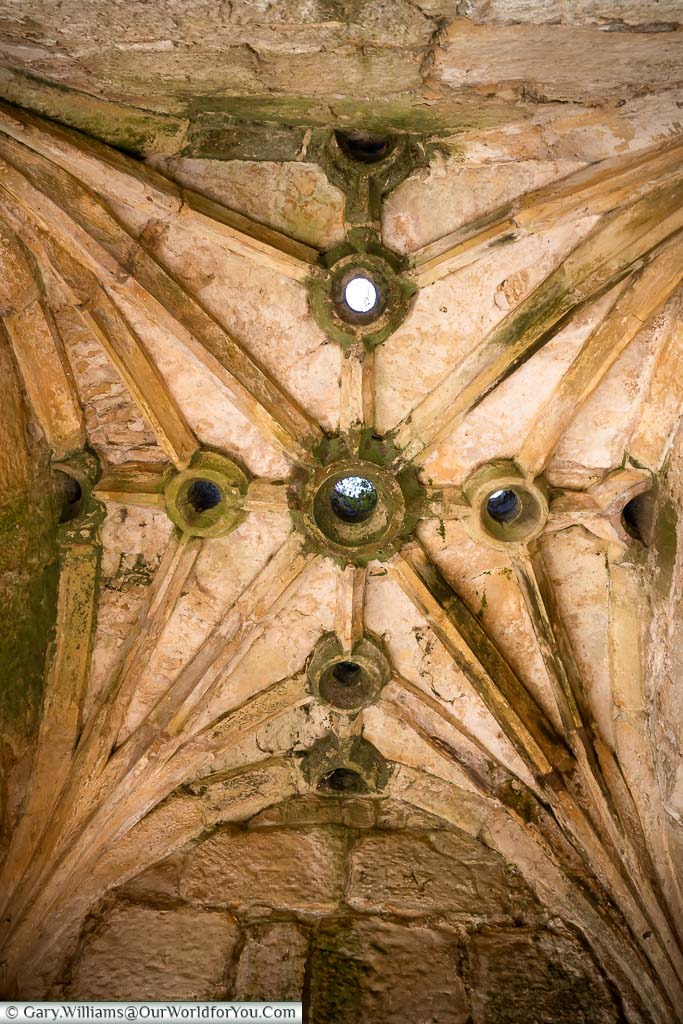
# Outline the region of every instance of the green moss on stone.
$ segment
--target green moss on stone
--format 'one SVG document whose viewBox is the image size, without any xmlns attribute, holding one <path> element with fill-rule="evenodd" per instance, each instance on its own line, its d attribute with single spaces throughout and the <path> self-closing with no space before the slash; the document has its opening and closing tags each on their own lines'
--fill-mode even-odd
<svg viewBox="0 0 683 1024">
<path fill-rule="evenodd" d="M 30 560 L 24 570 L 15 572 L 0 579 L 0 621 L 4 624 L 0 634 L 0 732 L 29 739 L 37 725 L 41 696 L 47 645 L 54 627 L 58 578 L 58 567 L 56 557 L 41 566 Z"/>
<path fill-rule="evenodd" d="M 190 115 L 207 114 L 228 114 L 242 121 L 268 122 L 309 127 L 324 126 L 346 127 L 379 132 L 388 131 L 444 136 L 495 127 L 512 119 L 519 120 L 525 115 L 525 105 L 471 94 L 465 99 L 444 99 L 437 104 L 426 105 L 419 96 L 411 92 L 399 96 L 363 98 L 335 96 L 332 115 L 328 96 L 285 95 L 251 96 L 201 96 L 193 98 Z M 533 105 L 528 104 L 528 112 L 532 113 Z"/>
<path fill-rule="evenodd" d="M 656 584 L 658 592 L 664 596 L 669 594 L 674 568 L 676 563 L 677 547 L 678 518 L 675 504 L 670 500 L 666 500 L 659 507 L 655 525 L 653 542 L 655 547 L 658 572 Z"/>
<path fill-rule="evenodd" d="M 182 153 L 197 158 L 220 160 L 277 161 L 294 161 L 302 152 L 307 129 L 303 126 L 247 122 L 222 114 L 200 115 L 192 124 L 188 132 L 187 140 Z"/>
<path fill-rule="evenodd" d="M 78 130 L 93 138 L 127 152 L 138 155 L 150 152 L 176 153 L 181 145 L 187 125 L 186 119 L 101 99 L 57 83 L 6 68 L 0 68 L 0 97 L 32 112 Z"/>
<path fill-rule="evenodd" d="M 310 988 L 311 1020 L 315 1020 L 317 1024 L 357 1024 L 362 1018 L 361 1013 L 362 995 L 367 986 L 368 968 L 363 962 L 361 945 L 350 921 L 325 922 L 315 936 L 311 958 L 311 975 Z"/>
</svg>

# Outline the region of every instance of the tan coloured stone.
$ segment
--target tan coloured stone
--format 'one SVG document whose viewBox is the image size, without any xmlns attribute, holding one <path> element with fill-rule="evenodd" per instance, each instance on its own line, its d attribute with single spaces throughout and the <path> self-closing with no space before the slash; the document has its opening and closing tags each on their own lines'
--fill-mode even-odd
<svg viewBox="0 0 683 1024">
<path fill-rule="evenodd" d="M 470 357 L 480 340 L 503 319 L 506 312 L 494 303 L 498 287 L 510 274 L 525 272 L 530 289 L 539 284 L 593 226 L 593 218 L 581 218 L 561 226 L 510 242 L 505 247 L 505 261 L 503 265 L 498 252 L 483 255 L 478 261 L 420 290 L 410 314 L 391 338 L 391 343 L 380 347 L 375 354 L 377 425 L 382 430 L 392 429 L 457 366 Z M 476 432 L 484 444 L 490 443 L 491 429 L 487 422 L 485 430 Z M 501 417 L 499 412 L 493 423 L 499 430 Z M 429 351 L 429 360 L 423 360 L 424 351 Z M 429 476 L 437 477 L 429 465 Z M 421 367 L 419 374 L 414 371 L 417 364 Z M 453 473 L 448 479 L 457 479 Z"/>
<path fill-rule="evenodd" d="M 472 940 L 473 960 L 472 976 L 474 1024 L 503 1024 L 516 1019 L 530 1021 L 551 1020 L 560 1024 L 616 1024 L 620 1016 L 620 1009 L 606 983 L 589 954 L 575 938 L 550 932 L 530 933 L 521 929 L 476 935 Z"/>
<path fill-rule="evenodd" d="M 451 25 L 435 62 L 435 77 L 454 89 L 480 85 L 515 86 L 526 85 L 547 101 L 602 102 L 634 96 L 644 75 L 656 86 L 679 82 L 681 38 L 678 32 L 666 33 L 663 41 L 659 34 L 642 34 L 635 45 L 626 32 L 617 36 L 587 28 L 546 25 L 477 26 L 464 19 L 456 19 Z"/>
<path fill-rule="evenodd" d="M 310 826 L 330 824 L 345 825 L 354 829 L 367 829 L 375 826 L 388 830 L 421 829 L 437 830 L 447 826 L 437 817 L 420 811 L 410 804 L 387 798 L 369 800 L 361 798 L 336 799 L 330 796 L 307 796 L 298 798 L 278 807 L 268 808 L 249 822 L 249 828 L 262 828 L 285 824 L 289 827 Z"/>
<path fill-rule="evenodd" d="M 185 856 L 181 853 L 172 856 L 142 872 L 123 886 L 121 892 L 124 897 L 131 897 L 137 902 L 144 900 L 154 901 L 158 904 L 165 899 L 174 900 L 178 898 L 181 872 Z"/>
<path fill-rule="evenodd" d="M 683 333 L 681 311 L 681 297 L 679 293 L 657 319 L 661 325 L 662 342 L 656 355 L 647 391 L 641 403 L 637 422 L 629 439 L 629 453 L 633 460 L 655 470 L 659 468 L 672 440 L 672 424 L 677 416 L 673 411 L 681 406 L 679 386 L 683 376 L 679 369 L 683 344 Z"/>
<path fill-rule="evenodd" d="M 147 659 L 142 661 L 140 679 L 134 691 L 125 726 L 126 732 L 141 722 L 143 714 L 149 711 L 168 688 L 187 658 L 197 653 L 215 626 L 287 536 L 287 524 L 280 521 L 264 523 L 254 516 L 228 536 L 203 542 L 197 554 L 197 568 L 186 581 L 167 621 L 158 624 L 164 627 Z M 253 561 L 254 547 L 244 544 L 244 539 L 257 538 L 258 561 Z"/>
<path fill-rule="evenodd" d="M 308 937 L 302 929 L 291 923 L 282 923 L 255 925 L 246 930 L 245 940 L 236 969 L 232 990 L 236 999 L 245 1000 L 300 1000 L 302 996 L 306 958 L 308 951 Z"/>
<path fill-rule="evenodd" d="M 207 906 L 241 907 L 258 906 L 298 910 L 311 913 L 334 910 L 341 898 L 344 845 L 343 835 L 316 828 L 311 830 L 257 831 L 242 833 L 221 833 L 203 843 L 198 849 L 188 866 L 181 883 L 181 893 L 184 898 L 198 901 Z"/>
<path fill-rule="evenodd" d="M 543 545 L 546 566 L 556 596 L 558 612 L 571 639 L 574 653 L 581 671 L 585 697 L 602 735 L 609 745 L 612 741 L 612 723 L 611 696 L 609 691 L 608 602 L 608 585 L 605 543 L 579 529 L 571 529 L 560 537 L 550 536 Z"/>
<path fill-rule="evenodd" d="M 90 134 L 126 138 L 122 99 L 146 105 L 148 138 L 126 148 L 148 152 L 161 121 L 154 104 L 182 112 L 192 105 L 186 139 L 171 138 L 186 191 L 124 155 L 5 107 L 0 111 L 3 211 L 35 256 L 46 295 L 74 364 L 89 440 L 103 460 L 105 486 L 116 464 L 163 464 L 162 451 L 130 400 L 158 374 L 157 424 L 173 405 L 198 442 L 226 451 L 262 480 L 230 545 L 205 543 L 189 573 L 166 571 L 170 524 L 155 509 L 112 504 L 103 532 L 103 570 L 90 676 L 87 644 L 64 623 L 85 623 L 88 603 L 60 618 L 60 706 L 70 732 L 48 747 L 55 772 L 16 765 L 1 822 L 11 826 L 27 790 L 38 807 L 67 778 L 44 843 L 24 856 L 0 956 L 2 982 L 10 995 L 68 994 L 69 977 L 118 950 L 111 902 L 90 918 L 104 893 L 123 884 L 151 916 L 163 910 L 189 918 L 201 908 L 177 910 L 189 878 L 207 905 L 236 908 L 249 927 L 240 965 L 247 992 L 261 979 L 302 992 L 317 1024 L 401 1019 L 562 1021 L 567 1004 L 586 1020 L 611 1021 L 603 976 L 623 1001 L 613 1018 L 630 1024 L 670 1024 L 683 1000 L 677 927 L 681 916 L 680 503 L 675 298 L 643 328 L 649 306 L 633 306 L 630 318 L 603 332 L 596 361 L 595 331 L 622 290 L 598 268 L 612 259 L 615 274 L 639 272 L 650 245 L 676 229 L 680 196 L 639 199 L 662 177 L 679 176 L 674 136 L 681 132 L 671 55 L 681 44 L 670 2 L 234 4 L 154 0 L 132 17 L 124 4 L 84 9 L 81 0 L 66 0 L 57 25 L 41 0 L 5 0 L 1 46 L 20 103 L 82 122 Z M 308 559 L 299 550 L 295 494 L 291 515 L 274 490 L 318 456 L 273 425 L 292 416 L 310 436 L 399 425 L 417 455 L 410 432 L 446 381 L 423 473 L 425 580 L 436 564 L 454 589 L 407 596 L 378 564 L 345 571 L 326 558 Z M 403 327 L 369 358 L 347 357 L 314 326 L 302 283 L 316 254 L 278 228 L 315 245 L 342 239 L 341 196 L 314 163 L 326 131 L 372 122 L 380 130 L 467 129 L 438 139 L 412 138 L 419 161 L 428 161 L 384 202 L 383 243 L 417 254 L 425 272 L 454 270 L 435 285 L 422 288 Z M 552 484 L 551 532 L 537 552 L 516 551 L 510 559 L 468 542 L 461 482 L 488 459 L 516 459 L 536 417 L 535 441 Z M 371 628 L 388 655 L 394 676 L 380 702 L 360 715 L 338 715 L 311 702 L 304 665 L 321 632 L 337 631 L 345 647 Z M 96 343 L 75 322 L 48 262 L 57 257 L 52 233 L 115 295 L 116 306 L 150 361 L 144 374 L 122 342 L 120 379 Z M 311 794 L 298 770 L 299 756 L 330 733 L 343 745 L 361 736 L 389 760 L 387 788 L 372 799 Z M 631 496 L 629 457 L 660 473 L 649 552 L 619 526 L 620 504 Z M 0 460 L 24 471 L 19 492 L 41 455 L 11 389 L 1 411 L 9 443 Z M 287 160 L 193 162 L 193 146 L 297 143 Z M 53 396 L 45 387 L 37 319 L 22 317 L 26 391 L 41 400 L 45 424 Z M 499 376 L 482 376 L 471 407 L 451 420 L 484 338 L 500 343 Z M 523 760 L 529 739 L 509 715 L 522 716 L 534 742 L 549 722 L 560 740 L 535 781 Z M 268 412 L 230 376 L 254 360 L 265 370 Z M 206 831 L 259 816 L 231 838 L 244 852 L 233 860 L 204 853 L 227 834 Z M 261 223 L 196 197 L 222 178 L 226 196 Z M 589 364 L 555 419 L 558 388 L 571 365 Z M 304 969 L 301 913 L 318 929 L 316 952 Z M 480 931 L 468 949 L 468 885 L 481 907 Z M 79 699 L 64 704 L 64 680 L 79 676 Z M 116 659 L 135 651 L 118 695 Z M 212 992 L 232 994 L 226 960 Z M 343 879 L 360 909 L 339 911 Z M 36 245 L 28 228 L 38 216 L 45 233 Z M 172 282 L 155 275 L 153 260 L 163 260 Z M 134 279 L 140 274 L 162 303 L 151 299 Z M 225 903 L 225 878 L 242 896 Z M 519 885 L 521 869 L 542 906 Z M 528 236 L 499 246 L 510 229 Z M 495 211 L 510 201 L 515 223 Z M 438 929 L 411 919 L 432 913 Z M 517 948 L 515 975 L 503 953 Z"/>
<path fill-rule="evenodd" d="M 468 4 L 468 16 L 477 22 L 541 23 L 583 25 L 595 24 L 616 30 L 628 26 L 647 31 L 666 30 L 667 25 L 675 24 L 681 14 L 677 0 L 577 0 L 569 7 L 561 0 L 547 0 L 542 6 L 532 0 L 471 0 Z"/>
<path fill-rule="evenodd" d="M 683 215 L 680 208 L 683 183 L 677 176 L 673 183 L 667 181 L 631 205 L 608 214 L 572 251 L 558 267 L 490 332 L 467 360 L 412 411 L 409 421 L 401 424 L 395 439 L 404 449 L 403 458 L 428 457 L 465 414 L 508 376 L 511 369 L 522 363 L 541 337 L 550 336 L 564 315 L 619 281 L 648 253 L 683 225 Z"/>
<path fill-rule="evenodd" d="M 61 342 L 57 337 L 53 318 L 36 302 L 25 310 L 5 317 L 5 321 L 34 409 L 55 457 L 60 459 L 83 446 L 85 434 L 82 412 L 75 399 L 70 378 L 66 374 L 61 355 Z"/>
<path fill-rule="evenodd" d="M 523 595 L 514 577 L 510 555 L 507 551 L 494 548 L 468 535 L 460 524 L 447 524 L 444 538 L 438 538 L 439 524 L 432 522 L 420 525 L 419 535 L 434 553 L 434 560 L 446 577 L 455 587 L 473 613 L 478 616 L 486 630 L 506 653 L 509 662 L 534 698 L 554 723 L 559 723 L 558 710 L 538 646 L 531 621 L 524 613 Z"/>
<path fill-rule="evenodd" d="M 3 908 L 25 870 L 26 862 L 43 839 L 45 827 L 53 813 L 63 787 L 67 783 L 70 758 L 76 743 L 86 691 L 93 636 L 97 578 L 99 561 L 96 549 L 90 545 L 73 543 L 65 546 L 57 603 L 57 638 L 46 679 L 43 711 L 32 769 L 35 782 L 24 807 L 24 812 L 13 835 L 4 866 L 9 882 L 0 901 Z"/>
<path fill-rule="evenodd" d="M 235 456 L 255 475 L 283 479 L 290 473 L 290 463 L 278 446 L 271 442 L 231 401 L 229 392 L 214 375 L 198 360 L 188 358 L 180 341 L 169 325 L 156 322 L 140 304 L 119 296 L 119 304 L 127 319 L 142 339 L 161 371 L 177 403 L 192 426 L 197 439 L 207 446 L 218 449 Z"/>
<path fill-rule="evenodd" d="M 323 174 L 315 165 L 241 160 L 226 161 L 184 158 L 174 158 L 154 162 L 157 167 L 179 183 L 200 192 L 232 209 L 266 223 L 321 249 L 329 248 L 343 239 L 342 194 L 327 182 Z"/>
<path fill-rule="evenodd" d="M 133 331 L 121 316 L 105 291 L 97 286 L 96 278 L 73 271 L 74 263 L 64 255 L 64 262 L 57 264 L 61 273 L 68 276 L 70 299 L 76 307 L 86 329 L 96 338 L 116 367 L 140 410 L 151 425 L 164 453 L 180 469 L 185 469 L 198 446 L 197 441 L 170 394 L 160 374 Z"/>
<path fill-rule="evenodd" d="M 376 918 L 360 920 L 332 920 L 317 931 L 311 962 L 311 1015 L 316 1024 L 399 1024 L 407 1020 L 428 1021 L 432 1024 L 465 1024 L 468 1018 L 468 1005 L 461 972 L 461 955 L 456 935 L 416 925 L 390 923 Z"/>
<path fill-rule="evenodd" d="M 488 396 L 467 415 L 426 462 L 426 470 L 436 486 L 456 479 L 464 481 L 484 461 L 505 457 L 519 448 L 542 404 L 552 392 L 593 329 L 599 324 L 622 287 L 621 284 L 576 313 L 536 355 L 500 384 L 493 395 Z M 580 440 L 584 444 L 583 431 Z"/>
<path fill-rule="evenodd" d="M 113 464 L 129 461 L 132 453 L 137 461 L 163 462 L 165 457 L 149 425 L 136 406 L 114 365 L 93 334 L 72 306 L 62 305 L 55 310 L 55 319 L 80 396 L 84 411 L 87 435 L 92 446 L 102 455 L 103 461 Z"/>
<path fill-rule="evenodd" d="M 533 778 L 524 762 L 466 675 L 453 660 L 426 618 L 394 582 L 371 570 L 369 577 L 367 608 L 368 626 L 384 638 L 397 673 L 435 697 L 454 713 L 462 728 L 496 760 L 527 783 L 533 785 Z M 405 737 L 390 732 L 385 739 L 397 753 L 386 755 L 392 759 L 403 761 L 398 752 L 408 752 L 419 759 L 425 751 L 413 752 L 409 743 L 405 748 Z M 367 709 L 366 720 L 371 719 L 373 709 Z"/>
<path fill-rule="evenodd" d="M 225 969 L 238 935 L 234 920 L 229 914 L 188 910 L 161 910 L 124 904 L 115 906 L 89 935 L 75 971 L 69 994 L 71 998 L 85 1000 L 110 999 L 186 999 L 191 1000 L 220 998 L 225 988 Z"/>
<path fill-rule="evenodd" d="M 388 911 L 394 913 L 412 915 L 446 912 L 455 918 L 467 921 L 505 919 L 509 913 L 511 904 L 524 888 L 506 869 L 503 861 L 465 834 L 436 832 L 423 835 L 398 834 L 361 836 L 352 849 L 346 899 L 351 907 L 368 912 Z"/>
<path fill-rule="evenodd" d="M 552 725 L 484 631 L 479 621 L 450 587 L 418 541 L 412 541 L 391 563 L 391 574 L 427 620 L 445 647 L 452 655 L 504 732 L 534 775 L 545 776 L 552 771 L 551 765 L 567 770 L 572 761 Z"/>
</svg>

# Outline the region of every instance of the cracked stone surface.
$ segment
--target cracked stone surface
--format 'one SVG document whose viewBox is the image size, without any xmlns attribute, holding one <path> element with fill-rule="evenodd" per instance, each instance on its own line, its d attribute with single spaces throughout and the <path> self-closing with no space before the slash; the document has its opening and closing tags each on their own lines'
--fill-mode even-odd
<svg viewBox="0 0 683 1024">
<path fill-rule="evenodd" d="M 62 0 L 0 0 L 0 508 L 0 765 L 0 993 L 16 999 L 303 999 L 306 1024 L 678 1024 L 682 1020 L 683 706 L 682 702 L 683 345 L 680 276 L 683 8 L 678 0 L 256 0 Z M 395 551 L 342 555 L 305 524 L 307 481 L 340 458 L 366 459 L 410 488 L 411 522 Z M 376 247 L 413 291 L 401 324 L 373 350 L 360 336 L 343 349 L 313 312 L 315 288 L 337 258 Z M 175 529 L 165 509 L 167 483 L 209 450 L 234 461 L 247 478 L 240 522 L 225 535 L 203 538 Z M 317 698 L 308 665 L 332 634 L 351 667 L 368 637 L 389 661 L 390 675 L 377 699 L 348 713 Z M 543 495 L 548 514 L 529 544 L 486 531 L 486 502 L 473 499 L 472 476 L 486 467 Z M 344 163 L 334 132 L 353 130 L 400 136 L 387 171 Z"/>
</svg>

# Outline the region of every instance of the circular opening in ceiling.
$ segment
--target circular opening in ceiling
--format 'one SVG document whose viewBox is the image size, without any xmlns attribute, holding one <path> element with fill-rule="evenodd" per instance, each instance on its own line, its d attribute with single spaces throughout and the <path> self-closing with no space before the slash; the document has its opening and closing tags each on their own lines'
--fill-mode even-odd
<svg viewBox="0 0 683 1024">
<path fill-rule="evenodd" d="M 80 483 L 72 476 L 56 469 L 55 474 L 55 489 L 59 510 L 58 522 L 61 524 L 73 521 L 80 513 L 82 505 L 82 489 Z"/>
<path fill-rule="evenodd" d="M 336 132 L 335 136 L 337 143 L 345 155 L 356 162 L 367 164 L 378 163 L 388 155 L 392 147 L 392 141 L 391 137 L 363 131 L 354 131 L 352 132 Z"/>
<path fill-rule="evenodd" d="M 654 503 L 652 490 L 635 496 L 624 505 L 621 516 L 623 526 L 626 532 L 634 539 L 646 546 L 649 544 L 653 530 L 654 512 Z"/>
<path fill-rule="evenodd" d="M 334 678 L 341 686 L 350 687 L 357 685 L 360 681 L 362 676 L 362 667 L 355 662 L 343 661 L 335 665 L 332 672 Z"/>
<path fill-rule="evenodd" d="M 351 311 L 360 314 L 367 314 L 373 311 L 377 305 L 378 295 L 376 287 L 368 277 L 358 276 L 349 280 L 344 289 L 344 300 Z"/>
<path fill-rule="evenodd" d="M 188 490 L 187 499 L 194 512 L 199 514 L 214 508 L 219 505 L 222 499 L 221 491 L 217 484 L 212 481 L 205 479 L 197 479 L 193 481 Z"/>
<path fill-rule="evenodd" d="M 374 485 L 365 477 L 349 475 L 341 478 L 333 486 L 330 493 L 330 504 L 333 512 L 341 520 L 346 523 L 363 523 L 371 517 L 377 505 L 378 499 L 378 492 Z"/>
<path fill-rule="evenodd" d="M 340 709 L 348 711 L 358 709 L 376 698 L 377 687 L 374 675 L 368 673 L 360 663 L 343 659 L 334 663 L 324 670 L 319 680 L 319 693 L 323 700 Z"/>
<path fill-rule="evenodd" d="M 488 498 L 486 508 L 488 515 L 496 522 L 502 524 L 507 524 L 512 522 L 519 516 L 521 509 L 521 502 L 516 492 L 508 488 L 503 489 L 499 489 L 491 493 Z"/>
<path fill-rule="evenodd" d="M 336 769 L 324 776 L 319 785 L 320 789 L 336 792 L 345 793 L 358 792 L 367 792 L 367 786 L 359 773 L 351 769 L 341 767 Z"/>
<path fill-rule="evenodd" d="M 246 514 L 243 507 L 244 497 L 248 487 L 248 481 L 243 471 L 227 457 L 214 452 L 204 451 L 196 454 L 190 467 L 179 472 L 168 474 L 164 487 L 165 502 L 168 515 L 176 526 L 193 536 L 221 536 L 236 528 L 243 520 Z"/>
<path fill-rule="evenodd" d="M 352 651 L 344 651 L 336 634 L 329 634 L 320 641 L 307 667 L 308 680 L 312 693 L 323 701 L 343 711 L 354 711 L 375 702 L 392 674 L 385 655 L 375 639 L 365 636 L 356 643 Z"/>
<path fill-rule="evenodd" d="M 402 319 L 405 312 L 405 297 L 392 264 L 382 256 L 365 253 L 351 253 L 340 258 L 330 269 L 330 276 L 321 286 L 325 298 L 321 307 L 324 321 L 329 313 L 332 318 L 331 326 L 333 330 L 343 332 L 345 341 L 353 335 L 357 338 L 374 336 L 396 318 Z M 332 303 L 328 306 L 326 301 L 328 296 Z M 312 309 L 319 308 L 315 302 Z"/>
<path fill-rule="evenodd" d="M 399 479 L 391 471 L 364 460 L 350 458 L 332 462 L 325 466 L 309 478 L 302 497 L 305 528 L 312 533 L 316 543 L 323 543 L 327 549 L 351 561 L 385 557 L 385 545 L 390 544 L 405 524 L 405 502 Z"/>
</svg>

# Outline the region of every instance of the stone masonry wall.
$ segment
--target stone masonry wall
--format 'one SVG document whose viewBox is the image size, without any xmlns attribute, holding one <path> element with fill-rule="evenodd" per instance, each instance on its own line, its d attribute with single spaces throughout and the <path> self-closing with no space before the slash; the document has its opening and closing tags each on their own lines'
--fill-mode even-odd
<svg viewBox="0 0 683 1024">
<path fill-rule="evenodd" d="M 306 1019 L 317 1024 L 387 1024 L 407 1020 L 435 1024 L 502 1024 L 509 1021 L 606 1024 L 624 1020 L 621 1009 L 591 952 L 559 919 L 549 919 L 516 871 L 486 847 L 431 816 L 394 801 L 353 798 L 303 798 L 263 811 L 243 827 L 224 828 L 145 872 L 106 898 L 87 921 L 56 995 L 79 999 L 304 999 Z"/>
</svg>

